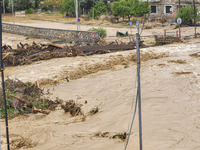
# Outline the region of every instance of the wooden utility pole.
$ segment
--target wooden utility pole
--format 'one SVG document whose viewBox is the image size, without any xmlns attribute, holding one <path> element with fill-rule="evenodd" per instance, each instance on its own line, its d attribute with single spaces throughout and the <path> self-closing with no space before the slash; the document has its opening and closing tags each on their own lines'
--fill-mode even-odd
<svg viewBox="0 0 200 150">
<path fill-rule="evenodd" d="M 180 0 L 179 1 L 179 10 L 178 13 L 180 10 Z"/>
<path fill-rule="evenodd" d="M 194 23 L 196 26 L 196 17 L 195 4 L 195 0 L 193 0 L 194 12 Z"/>
</svg>

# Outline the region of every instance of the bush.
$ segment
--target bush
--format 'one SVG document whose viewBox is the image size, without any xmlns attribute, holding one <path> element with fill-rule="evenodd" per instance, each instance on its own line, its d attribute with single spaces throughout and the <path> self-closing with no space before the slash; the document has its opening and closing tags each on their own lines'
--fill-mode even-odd
<svg viewBox="0 0 200 150">
<path fill-rule="evenodd" d="M 199 23 L 200 19 L 200 15 L 199 14 L 196 18 L 196 19 Z"/>
<path fill-rule="evenodd" d="M 91 28 L 93 29 L 89 29 L 88 31 L 92 31 L 97 32 L 99 33 L 101 38 L 103 38 L 107 36 L 107 31 L 105 29 L 101 28 Z"/>
<path fill-rule="evenodd" d="M 26 14 L 32 14 L 34 11 L 34 9 L 30 8 L 26 10 Z"/>
<path fill-rule="evenodd" d="M 133 24 L 135 24 L 137 20 L 134 16 L 132 20 Z"/>
<path fill-rule="evenodd" d="M 181 18 L 182 19 L 182 23 L 185 24 L 192 24 L 192 20 L 194 19 L 194 14 L 197 14 L 197 10 L 196 8 L 194 13 L 194 8 L 193 7 L 188 5 L 189 6 L 182 7 L 177 15 L 176 16 L 176 21 L 177 19 L 177 18 Z"/>
</svg>

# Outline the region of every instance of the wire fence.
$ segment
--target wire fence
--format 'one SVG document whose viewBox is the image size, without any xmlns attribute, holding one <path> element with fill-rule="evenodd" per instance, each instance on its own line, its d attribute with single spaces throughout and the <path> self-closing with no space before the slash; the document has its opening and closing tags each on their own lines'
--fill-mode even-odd
<svg viewBox="0 0 200 150">
<path fill-rule="evenodd" d="M 172 26 L 170 25 L 163 27 L 162 24 L 159 26 L 153 26 L 150 28 L 146 28 L 148 27 L 145 23 L 144 27 L 141 23 L 140 32 L 140 40 L 145 42 L 143 43 L 149 46 L 154 45 L 160 45 L 172 43 L 176 42 L 180 42 L 189 39 L 196 38 L 200 38 L 200 26 L 191 26 L 179 27 L 174 25 Z M 136 36 L 135 36 L 137 32 L 136 28 L 133 24 L 133 26 L 130 27 L 130 26 L 125 27 L 114 30 L 115 34 L 114 32 L 111 37 L 110 34 L 105 40 L 112 41 L 116 40 L 128 43 L 126 42 L 131 42 L 136 40 Z M 121 31 L 119 30 L 123 31 L 122 33 L 126 31 L 128 32 L 128 34 L 124 34 L 118 35 L 117 36 L 116 31 Z"/>
<path fill-rule="evenodd" d="M 176 42 L 189 39 L 196 38 L 200 38 L 200 26 L 192 26 L 188 27 L 183 27 L 171 29 L 164 29 L 166 28 L 161 29 L 157 29 L 157 32 L 156 29 L 152 29 L 152 33 L 150 29 L 149 32 L 146 32 L 144 28 L 144 30 L 140 36 L 141 36 L 141 40 L 148 44 L 154 44 L 158 45 L 157 42 L 160 41 L 166 42 L 165 43 L 165 44 L 170 43 Z M 168 42 L 165 41 L 170 41 Z M 164 44 L 163 42 L 162 44 Z"/>
</svg>

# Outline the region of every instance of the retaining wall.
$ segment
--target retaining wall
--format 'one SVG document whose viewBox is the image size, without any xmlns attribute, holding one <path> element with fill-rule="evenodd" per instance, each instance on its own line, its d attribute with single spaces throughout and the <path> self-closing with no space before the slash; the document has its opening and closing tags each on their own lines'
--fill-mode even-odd
<svg viewBox="0 0 200 150">
<path fill-rule="evenodd" d="M 97 38 L 99 38 L 99 34 L 95 32 L 89 31 L 82 31 L 68 30 L 58 29 L 46 28 L 42 28 L 27 26 L 17 25 L 13 24 L 3 23 L 2 26 L 2 31 L 5 32 L 16 34 L 17 34 L 34 37 L 37 38 L 52 39 L 61 39 L 69 42 L 72 41 L 76 41 L 80 40 L 81 41 L 90 40 L 94 40 Z"/>
</svg>

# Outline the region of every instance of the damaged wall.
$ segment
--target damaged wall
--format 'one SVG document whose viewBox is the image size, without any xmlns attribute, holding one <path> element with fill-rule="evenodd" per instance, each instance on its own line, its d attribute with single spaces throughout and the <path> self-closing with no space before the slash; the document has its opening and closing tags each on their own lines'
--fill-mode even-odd
<svg viewBox="0 0 200 150">
<path fill-rule="evenodd" d="M 80 31 L 70 30 L 56 29 L 46 28 L 42 28 L 27 26 L 17 25 L 5 23 L 4 24 L 3 22 L 2 27 L 3 32 L 5 32 L 17 34 L 34 37 L 36 38 L 53 39 L 58 39 L 65 40 L 68 42 L 80 40 L 86 40 L 90 39 L 99 38 L 99 34 L 92 31 Z"/>
</svg>

